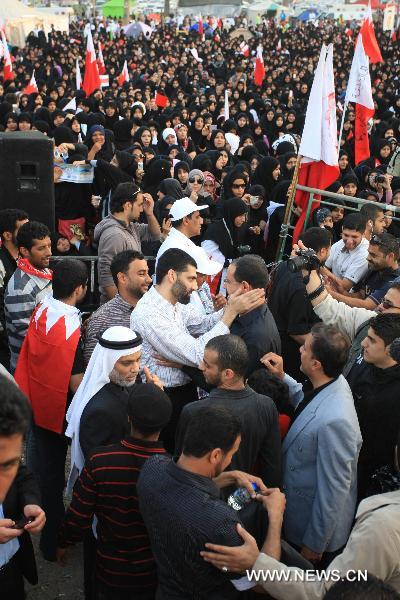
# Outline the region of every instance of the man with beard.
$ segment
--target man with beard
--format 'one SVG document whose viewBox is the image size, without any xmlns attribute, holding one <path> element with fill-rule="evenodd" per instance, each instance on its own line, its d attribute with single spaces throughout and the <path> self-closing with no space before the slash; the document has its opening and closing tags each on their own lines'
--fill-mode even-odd
<svg viewBox="0 0 400 600">
<path fill-rule="evenodd" d="M 116 325 L 129 327 L 131 314 L 138 301 L 148 290 L 151 280 L 147 262 L 140 252 L 133 250 L 125 250 L 114 257 L 111 263 L 111 273 L 116 287 L 118 291 L 115 297 L 104 304 L 91 315 L 87 322 L 84 340 L 84 353 L 85 363 L 88 363 L 98 340 L 98 336 L 109 327 Z"/>
<path fill-rule="evenodd" d="M 165 390 L 173 403 L 173 414 L 170 422 L 163 431 L 161 437 L 167 451 L 173 452 L 176 426 L 183 406 L 198 399 L 195 385 L 183 371 L 177 368 L 161 365 L 159 356 L 182 365 L 197 367 L 203 358 L 205 345 L 211 338 L 229 333 L 229 329 L 236 317 L 240 314 L 262 305 L 265 300 L 265 289 L 256 289 L 240 294 L 232 294 L 225 308 L 209 315 L 200 314 L 190 303 L 190 294 L 197 289 L 197 265 L 194 259 L 181 249 L 169 249 L 159 259 L 156 269 L 156 283 L 137 304 L 131 315 L 131 329 L 136 331 L 143 337 L 143 364 L 159 376 L 166 386 Z"/>
<path fill-rule="evenodd" d="M 367 260 L 369 268 L 365 276 L 352 288 L 352 292 L 345 292 L 339 293 L 334 290 L 330 290 L 331 295 L 337 300 L 343 302 L 349 306 L 374 310 L 381 302 L 383 297 L 393 281 L 400 276 L 399 261 L 399 243 L 394 236 L 385 232 L 380 234 L 374 234 L 370 240 L 369 244 Z"/>
</svg>

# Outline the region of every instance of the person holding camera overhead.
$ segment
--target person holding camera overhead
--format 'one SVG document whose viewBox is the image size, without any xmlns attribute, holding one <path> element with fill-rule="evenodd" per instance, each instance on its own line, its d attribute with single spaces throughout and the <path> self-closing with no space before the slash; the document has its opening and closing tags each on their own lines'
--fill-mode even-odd
<svg viewBox="0 0 400 600">
<path fill-rule="evenodd" d="M 213 293 L 220 292 L 226 295 L 226 291 L 224 283 L 227 268 L 232 259 L 236 258 L 251 251 L 249 246 L 240 245 L 241 235 L 244 231 L 243 227 L 247 219 L 248 207 L 244 200 L 237 198 L 230 198 L 223 203 L 222 212 L 222 219 L 213 223 L 208 227 L 201 245 L 209 257 L 223 265 L 222 276 L 218 275 L 212 280 L 211 289 Z"/>
</svg>

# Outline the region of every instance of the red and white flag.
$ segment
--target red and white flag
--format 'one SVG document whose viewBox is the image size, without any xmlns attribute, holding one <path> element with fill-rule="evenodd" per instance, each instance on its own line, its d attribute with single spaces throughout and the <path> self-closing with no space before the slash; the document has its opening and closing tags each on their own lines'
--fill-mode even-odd
<svg viewBox="0 0 400 600">
<path fill-rule="evenodd" d="M 87 44 L 85 62 L 85 70 L 83 82 L 83 89 L 89 97 L 95 90 L 100 88 L 100 80 L 98 67 L 96 57 L 94 45 L 92 35 L 90 30 L 88 30 L 87 37 Z"/>
<path fill-rule="evenodd" d="M 366 55 L 368 56 L 372 64 L 380 62 L 384 62 L 376 39 L 373 20 L 372 15 L 371 5 L 371 1 L 369 0 L 366 16 L 362 25 L 360 32 L 363 37 L 363 44 Z"/>
<path fill-rule="evenodd" d="M 261 45 L 257 47 L 256 59 L 255 63 L 254 76 L 254 83 L 257 87 L 261 86 L 265 76 L 265 70 L 263 58 L 263 49 Z"/>
<path fill-rule="evenodd" d="M 7 42 L 5 35 L 4 30 L 1 30 L 1 35 L 3 50 L 4 61 L 3 68 L 3 80 L 5 81 L 10 80 L 14 80 L 14 74 L 12 68 L 12 62 Z"/>
<path fill-rule="evenodd" d="M 120 86 L 122 86 L 125 82 L 129 82 L 129 76 L 127 62 L 125 59 L 124 63 L 123 68 L 120 75 L 119 75 L 117 79 L 119 87 Z"/>
<path fill-rule="evenodd" d="M 35 77 L 35 71 L 33 71 L 32 76 L 29 83 L 23 91 L 24 94 L 38 93 L 39 90 L 38 89 L 37 83 Z"/>
<path fill-rule="evenodd" d="M 363 41 L 363 36 L 361 31 L 357 40 L 346 92 L 345 105 L 349 102 L 356 103 L 355 138 L 355 163 L 356 165 L 370 156 L 368 132 L 368 122 L 374 114 L 374 105 L 372 96 L 371 83 L 369 68 L 369 60 L 364 48 Z"/>
<path fill-rule="evenodd" d="M 198 23 L 198 33 L 199 35 L 203 35 L 204 33 L 204 29 L 202 16 L 200 16 Z"/>
<path fill-rule="evenodd" d="M 76 89 L 79 90 L 81 89 L 82 85 L 82 80 L 80 68 L 79 63 L 79 58 L 77 58 L 76 61 Z"/>
<path fill-rule="evenodd" d="M 63 432 L 64 420 L 70 379 L 76 351 L 80 336 L 80 318 L 78 309 L 56 300 L 52 296 L 48 296 L 38 305 L 33 314 L 19 356 L 14 379 L 30 401 L 35 422 L 40 427 L 59 433 Z"/>
<path fill-rule="evenodd" d="M 281 38 L 280 40 L 279 38 L 276 49 L 279 51 L 281 50 L 282 46 Z"/>
<path fill-rule="evenodd" d="M 333 43 L 327 47 L 323 44 L 309 98 L 299 152 L 302 157 L 299 172 L 298 184 L 324 190 L 339 177 L 335 89 L 334 84 L 333 61 Z M 309 193 L 297 189 L 295 203 L 302 211 L 294 231 L 293 242 L 296 243 L 303 228 L 306 216 L 309 197 Z M 312 203 L 310 215 L 319 205 L 319 201 Z"/>
<path fill-rule="evenodd" d="M 106 70 L 100 41 L 98 43 L 98 67 L 99 73 L 100 75 L 104 75 L 106 72 Z"/>
<path fill-rule="evenodd" d="M 241 54 L 247 58 L 250 54 L 250 49 L 248 45 L 245 41 L 242 41 L 239 47 L 240 51 Z"/>
<path fill-rule="evenodd" d="M 168 102 L 168 98 L 165 94 L 158 91 L 156 91 L 155 96 L 155 101 L 156 105 L 160 108 L 164 108 L 167 106 Z"/>
</svg>

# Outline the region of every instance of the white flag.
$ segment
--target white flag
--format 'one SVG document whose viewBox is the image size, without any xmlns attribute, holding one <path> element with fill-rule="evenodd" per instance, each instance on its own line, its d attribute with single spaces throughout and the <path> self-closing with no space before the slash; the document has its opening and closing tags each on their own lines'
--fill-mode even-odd
<svg viewBox="0 0 400 600">
<path fill-rule="evenodd" d="M 229 103 L 228 90 L 225 90 L 224 105 L 224 119 L 225 121 L 229 119 Z"/>
<path fill-rule="evenodd" d="M 369 68 L 369 60 L 365 52 L 362 39 L 362 34 L 359 34 L 351 67 L 346 94 L 345 103 L 352 102 L 362 105 L 372 110 L 374 109 L 371 87 L 371 82 Z"/>
<path fill-rule="evenodd" d="M 153 30 L 150 26 L 142 22 L 139 22 L 139 26 L 141 27 L 143 35 L 148 39 L 150 39 L 152 34 Z"/>
<path fill-rule="evenodd" d="M 304 127 L 299 152 L 304 158 L 316 161 L 323 161 L 326 165 L 338 166 L 338 146 L 336 126 L 336 106 L 333 69 L 333 47 L 331 43 L 328 48 L 323 44 L 315 73 L 308 103 Z"/>
<path fill-rule="evenodd" d="M 66 111 L 71 110 L 76 111 L 76 97 L 72 98 L 68 104 L 64 106 L 63 111 Z"/>
<path fill-rule="evenodd" d="M 190 48 L 190 52 L 197 62 L 203 62 L 203 59 L 198 56 L 198 52 L 196 48 Z"/>
</svg>

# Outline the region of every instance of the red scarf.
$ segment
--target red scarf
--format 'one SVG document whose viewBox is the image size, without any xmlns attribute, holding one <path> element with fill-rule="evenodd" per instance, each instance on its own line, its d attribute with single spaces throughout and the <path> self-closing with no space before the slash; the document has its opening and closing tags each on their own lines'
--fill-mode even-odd
<svg viewBox="0 0 400 600">
<path fill-rule="evenodd" d="M 29 275 L 38 277 L 43 279 L 52 280 L 53 273 L 51 269 L 40 270 L 32 266 L 28 259 L 18 258 L 17 261 L 17 267 L 21 270 Z"/>
</svg>

